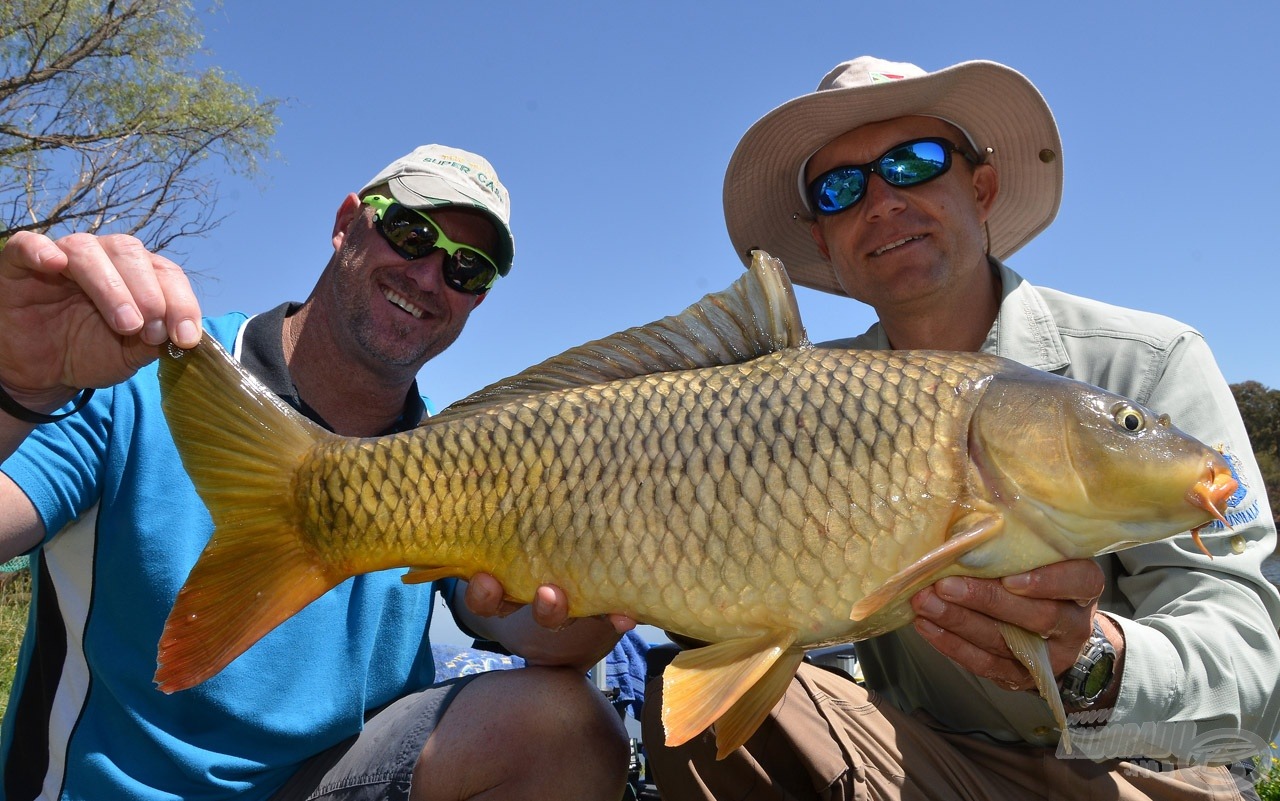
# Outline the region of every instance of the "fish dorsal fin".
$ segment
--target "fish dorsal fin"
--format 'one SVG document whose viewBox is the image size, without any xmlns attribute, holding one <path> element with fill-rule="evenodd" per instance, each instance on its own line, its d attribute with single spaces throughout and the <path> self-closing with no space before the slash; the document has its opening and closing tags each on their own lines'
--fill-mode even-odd
<svg viewBox="0 0 1280 801">
<path fill-rule="evenodd" d="M 787 348 L 809 345 L 790 282 L 780 261 L 756 249 L 750 269 L 726 289 L 705 296 L 679 314 L 581 345 L 489 386 L 453 404 L 432 419 L 433 423 L 464 413 L 545 392 L 604 383 L 648 374 L 739 363 Z"/>
</svg>

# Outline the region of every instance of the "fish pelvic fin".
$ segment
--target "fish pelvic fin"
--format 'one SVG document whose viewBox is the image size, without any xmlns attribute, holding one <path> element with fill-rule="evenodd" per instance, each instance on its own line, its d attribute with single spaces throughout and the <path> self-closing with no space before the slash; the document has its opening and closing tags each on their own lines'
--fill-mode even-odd
<svg viewBox="0 0 1280 801">
<path fill-rule="evenodd" d="M 922 586 L 956 563 L 965 554 L 989 541 L 1003 530 L 1004 522 L 1002 517 L 995 513 L 972 512 L 960 518 L 952 527 L 953 534 L 939 546 L 891 577 L 882 585 L 854 604 L 849 618 L 856 621 L 865 620 L 914 586 Z"/>
<path fill-rule="evenodd" d="M 654 373 L 736 364 L 785 349 L 810 346 L 792 287 L 781 261 L 756 249 L 750 269 L 726 289 L 709 294 L 680 313 L 581 345 L 489 386 L 457 402 L 427 421 L 428 426 L 475 413 L 478 409 L 554 390 L 606 383 Z"/>
<path fill-rule="evenodd" d="M 786 649 L 779 658 L 775 660 L 763 677 L 746 692 L 715 724 L 717 751 L 717 760 L 723 759 L 746 742 L 781 699 L 794 679 L 796 671 L 804 657 L 804 650 L 796 647 Z"/>
<path fill-rule="evenodd" d="M 803 654 L 802 650 L 792 647 L 795 637 L 792 631 L 774 631 L 757 637 L 737 638 L 680 653 L 664 671 L 662 717 L 667 745 L 674 746 L 685 743 L 734 710 L 729 720 L 730 734 L 728 738 L 717 732 L 718 759 L 746 740 L 781 697 Z M 779 673 L 761 684 L 776 664 L 780 664 Z M 725 751 L 725 746 L 729 739 L 738 741 Z M 747 699 L 747 694 L 758 686 L 756 693 Z"/>
<path fill-rule="evenodd" d="M 1056 679 L 1053 674 L 1046 641 L 1040 635 L 1004 621 L 997 621 L 998 627 L 1006 643 L 1014 654 L 1030 673 L 1042 698 L 1047 702 L 1059 728 L 1063 753 L 1070 754 L 1072 750 L 1065 710 L 1057 686 Z"/>
<path fill-rule="evenodd" d="M 284 620 L 347 577 L 317 558 L 314 548 L 309 548 L 301 525 L 301 511 L 293 484 L 299 465 L 319 439 L 333 436 L 296 413 L 233 360 L 217 341 L 205 334 L 200 346 L 184 352 L 171 347 L 159 366 L 162 406 L 185 469 L 209 510 L 216 529 L 178 595 L 159 641 L 154 682 L 166 694 L 188 688 L 212 676 Z"/>
</svg>

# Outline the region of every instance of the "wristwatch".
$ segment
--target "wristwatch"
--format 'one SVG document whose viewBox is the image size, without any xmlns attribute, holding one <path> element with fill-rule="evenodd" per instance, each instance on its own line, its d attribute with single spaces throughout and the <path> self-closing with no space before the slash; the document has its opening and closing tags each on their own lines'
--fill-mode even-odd
<svg viewBox="0 0 1280 801">
<path fill-rule="evenodd" d="M 1077 709 L 1091 709 L 1110 687 L 1114 674 L 1116 651 L 1104 634 L 1096 617 L 1093 622 L 1093 632 L 1076 661 L 1063 675 L 1060 682 L 1060 695 L 1065 705 Z"/>
</svg>

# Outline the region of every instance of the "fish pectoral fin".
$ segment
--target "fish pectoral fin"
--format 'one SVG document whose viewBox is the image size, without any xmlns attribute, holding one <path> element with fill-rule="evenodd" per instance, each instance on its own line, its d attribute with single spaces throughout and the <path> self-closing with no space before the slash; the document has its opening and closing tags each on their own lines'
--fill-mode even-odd
<svg viewBox="0 0 1280 801">
<path fill-rule="evenodd" d="M 465 574 L 458 567 L 434 567 L 418 566 L 409 568 L 408 572 L 401 577 L 402 582 L 406 584 L 419 584 L 454 577 L 461 577 Z"/>
<path fill-rule="evenodd" d="M 804 656 L 804 649 L 791 647 L 775 660 L 763 677 L 747 690 L 735 704 L 716 721 L 717 760 L 724 758 L 747 741 L 787 691 Z"/>
<path fill-rule="evenodd" d="M 715 723 L 767 674 L 775 663 L 788 652 L 794 641 L 794 632 L 776 630 L 757 637 L 733 639 L 680 653 L 665 670 L 663 676 L 663 701 L 661 715 L 666 735 L 666 745 L 673 746 L 683 744 Z M 748 719 L 737 720 L 738 729 Z M 744 715 L 750 711 L 744 706 Z"/>
<path fill-rule="evenodd" d="M 1052 670 L 1050 658 L 1045 639 L 1037 634 L 1015 625 L 1002 621 L 998 621 L 998 627 L 1006 643 L 1012 652 L 1031 674 L 1041 695 L 1048 704 L 1060 731 L 1063 751 L 1066 755 L 1072 752 L 1065 711 Z"/>
<path fill-rule="evenodd" d="M 892 600 L 915 585 L 920 584 L 958 561 L 964 554 L 988 541 L 1000 533 L 1004 526 L 1003 518 L 996 514 L 975 513 L 964 516 L 953 527 L 954 533 L 942 544 L 887 580 L 884 584 L 855 603 L 850 614 L 850 620 L 863 621 L 884 607 Z"/>
</svg>

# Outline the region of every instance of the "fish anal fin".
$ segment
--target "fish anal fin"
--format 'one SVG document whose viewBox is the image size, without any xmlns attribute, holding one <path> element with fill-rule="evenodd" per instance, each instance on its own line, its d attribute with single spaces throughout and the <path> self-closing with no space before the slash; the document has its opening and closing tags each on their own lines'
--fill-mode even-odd
<svg viewBox="0 0 1280 801">
<path fill-rule="evenodd" d="M 1053 672 L 1046 642 L 1040 635 L 1004 621 L 998 621 L 998 627 L 1010 650 L 1027 669 L 1034 680 L 1040 694 L 1048 704 L 1058 726 L 1061 736 L 1062 753 L 1070 754 L 1072 750 L 1065 711 Z"/>
<path fill-rule="evenodd" d="M 769 668 L 765 675 L 750 688 L 716 723 L 717 760 L 722 759 L 747 741 L 781 699 L 789 687 L 804 656 L 804 649 L 792 647 L 786 650 Z"/>
<path fill-rule="evenodd" d="M 663 676 L 663 702 L 661 715 L 666 735 L 666 745 L 673 746 L 683 744 L 712 725 L 744 696 L 790 648 L 794 640 L 794 633 L 789 631 L 774 631 L 755 637 L 733 639 L 680 653 L 665 670 Z"/>
<path fill-rule="evenodd" d="M 911 587 L 920 584 L 954 564 L 966 553 L 982 545 L 999 534 L 1003 527 L 1003 518 L 997 514 L 973 512 L 961 517 L 952 528 L 954 533 L 942 544 L 887 580 L 884 584 L 855 603 L 850 614 L 850 619 L 857 621 L 865 620 Z"/>
<path fill-rule="evenodd" d="M 408 572 L 401 577 L 402 582 L 406 584 L 417 584 L 426 583 L 452 577 L 464 577 L 464 571 L 457 567 L 421 567 L 411 567 Z"/>
</svg>

